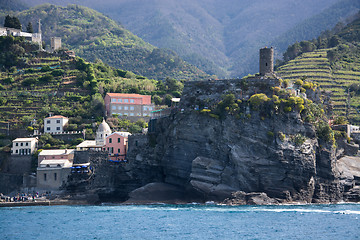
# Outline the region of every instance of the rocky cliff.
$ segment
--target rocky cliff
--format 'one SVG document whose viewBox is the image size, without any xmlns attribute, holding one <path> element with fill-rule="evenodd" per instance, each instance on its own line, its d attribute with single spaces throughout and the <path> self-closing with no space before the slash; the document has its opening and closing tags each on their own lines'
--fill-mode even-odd
<svg viewBox="0 0 360 240">
<path fill-rule="evenodd" d="M 136 136 L 129 139 L 128 163 L 120 166 L 117 173 L 117 180 L 111 183 L 113 192 L 121 193 L 124 197 L 130 192 L 130 202 L 157 201 L 175 200 L 180 201 L 224 201 L 229 204 L 252 204 L 279 203 L 296 201 L 305 203 L 318 202 L 335 202 L 344 200 L 359 201 L 359 196 L 356 184 L 359 175 L 359 161 L 358 157 L 344 158 L 347 153 L 356 154 L 358 146 L 344 142 L 338 143 L 321 139 L 319 130 L 315 128 L 315 124 L 307 123 L 298 111 L 281 112 L 276 108 L 271 108 L 267 105 L 260 109 L 250 106 L 249 101 L 252 95 L 261 92 L 271 96 L 276 86 L 280 84 L 276 78 L 263 79 L 253 78 L 245 83 L 241 80 L 232 80 L 201 82 L 189 82 L 185 87 L 180 106 L 168 116 L 159 118 L 152 122 L 152 131 L 146 136 Z M 225 95 L 230 93 L 237 99 L 236 114 L 228 109 L 223 115 L 211 110 L 218 106 Z M 317 101 L 319 96 L 312 94 Z"/>
</svg>

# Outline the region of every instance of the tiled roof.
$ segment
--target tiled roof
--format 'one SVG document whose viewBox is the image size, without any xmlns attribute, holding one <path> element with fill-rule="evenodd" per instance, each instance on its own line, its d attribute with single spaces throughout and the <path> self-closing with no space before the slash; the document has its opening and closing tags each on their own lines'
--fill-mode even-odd
<svg viewBox="0 0 360 240">
<path fill-rule="evenodd" d="M 114 97 L 121 98 L 141 98 L 143 100 L 142 104 L 149 105 L 151 105 L 151 95 L 132 94 L 122 93 L 107 93 L 107 95 L 111 98 L 116 98 Z"/>
<path fill-rule="evenodd" d="M 60 115 L 55 115 L 50 117 L 48 117 L 44 119 L 49 119 L 62 118 L 66 118 L 66 119 L 68 118 Z"/>
</svg>

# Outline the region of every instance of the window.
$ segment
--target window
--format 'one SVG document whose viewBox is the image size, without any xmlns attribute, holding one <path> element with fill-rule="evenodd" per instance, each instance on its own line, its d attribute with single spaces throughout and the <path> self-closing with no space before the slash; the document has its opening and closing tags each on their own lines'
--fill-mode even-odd
<svg viewBox="0 0 360 240">
<path fill-rule="evenodd" d="M 20 143 L 20 146 L 23 146 L 23 143 Z"/>
<path fill-rule="evenodd" d="M 124 99 L 124 102 L 127 103 L 128 103 L 128 99 Z"/>
<path fill-rule="evenodd" d="M 47 127 L 47 131 L 50 131 L 50 127 Z"/>
<path fill-rule="evenodd" d="M 26 142 L 25 145 L 28 146 L 28 142 Z"/>
<path fill-rule="evenodd" d="M 117 114 L 120 116 L 122 116 L 122 113 Z"/>
<path fill-rule="evenodd" d="M 134 103 L 134 99 L 130 99 L 130 103 Z"/>
<path fill-rule="evenodd" d="M 54 173 L 54 180 L 57 181 L 57 173 Z"/>
<path fill-rule="evenodd" d="M 60 127 L 57 127 L 56 130 L 60 131 Z"/>
<path fill-rule="evenodd" d="M 149 111 L 152 111 L 154 109 L 151 107 L 149 107 Z"/>
<path fill-rule="evenodd" d="M 124 113 L 124 116 L 127 116 L 128 114 L 129 113 Z"/>
<path fill-rule="evenodd" d="M 118 153 L 120 153 L 120 149 L 118 149 Z"/>
<path fill-rule="evenodd" d="M 48 174 L 44 173 L 44 181 L 47 181 L 47 175 Z"/>
<path fill-rule="evenodd" d="M 18 146 L 18 143 L 14 144 L 17 146 Z"/>
<path fill-rule="evenodd" d="M 118 99 L 118 102 L 122 102 L 122 99 Z"/>
<path fill-rule="evenodd" d="M 111 99 L 111 102 L 116 102 L 116 99 Z"/>
<path fill-rule="evenodd" d="M 147 111 L 147 107 L 145 105 L 143 108 L 144 111 Z"/>
<path fill-rule="evenodd" d="M 125 105 L 124 110 L 128 110 L 128 106 L 126 106 Z"/>
<path fill-rule="evenodd" d="M 130 106 L 130 110 L 134 110 L 134 106 Z"/>
<path fill-rule="evenodd" d="M 112 143 L 112 138 L 109 138 L 109 143 Z"/>
<path fill-rule="evenodd" d="M 50 120 L 47 120 L 47 124 L 50 124 Z"/>
<path fill-rule="evenodd" d="M 112 110 L 116 110 L 116 106 L 112 106 Z"/>
<path fill-rule="evenodd" d="M 56 120 L 56 123 L 60 123 L 60 120 Z"/>
<path fill-rule="evenodd" d="M 18 151 L 17 149 L 15 153 L 18 153 Z"/>
<path fill-rule="evenodd" d="M 112 153 L 114 153 L 114 148 L 112 146 L 110 149 L 111 154 Z"/>
<path fill-rule="evenodd" d="M 118 106 L 118 110 L 122 110 L 122 106 Z"/>
<path fill-rule="evenodd" d="M 121 138 L 118 138 L 118 143 L 122 142 L 121 141 Z"/>
<path fill-rule="evenodd" d="M 130 113 L 130 116 L 134 116 L 134 113 Z"/>
</svg>

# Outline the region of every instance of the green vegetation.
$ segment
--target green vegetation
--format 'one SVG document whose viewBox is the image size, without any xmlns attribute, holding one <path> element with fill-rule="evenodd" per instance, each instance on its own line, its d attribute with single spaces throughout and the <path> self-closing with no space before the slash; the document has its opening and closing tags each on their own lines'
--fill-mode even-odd
<svg viewBox="0 0 360 240">
<path fill-rule="evenodd" d="M 101 121 L 105 111 L 103 99 L 107 92 L 134 93 L 152 95 L 158 105 L 168 104 L 169 98 L 180 96 L 183 88 L 183 83 L 168 77 L 164 82 L 150 79 L 135 74 L 131 72 L 113 68 L 102 62 L 90 63 L 80 58 L 72 58 L 67 56 L 63 50 L 53 54 L 37 51 L 38 47 L 22 38 L 6 37 L 0 37 L 0 88 L 0 128 L 6 129 L 9 122 L 10 128 L 27 129 L 32 124 L 31 128 L 40 130 L 44 116 L 48 116 L 49 112 L 56 115 L 63 115 L 70 118 L 69 124 L 67 128 L 68 131 L 78 131 L 86 129 L 86 133 L 91 137 L 96 130 L 91 123 Z M 137 124 L 129 124 L 125 126 L 114 124 L 115 128 L 133 132 L 141 132 L 141 123 Z M 33 118 L 37 120 L 36 124 L 32 123 Z"/>
<path fill-rule="evenodd" d="M 297 135 L 292 136 L 291 140 L 295 143 L 296 146 L 300 146 L 306 141 L 306 137 L 300 134 L 295 134 Z"/>
<path fill-rule="evenodd" d="M 359 35 L 360 29 L 360 17 L 358 16 L 352 23 L 346 26 L 337 25 L 334 30 L 326 32 L 318 38 L 311 41 L 304 41 L 291 45 L 284 54 L 284 59 L 290 59 L 286 64 L 277 66 L 277 72 L 283 79 L 291 81 L 297 86 L 301 86 L 306 90 L 314 88 L 316 83 L 320 88 L 328 93 L 333 104 L 334 117 L 339 116 L 343 116 L 351 123 L 356 124 L 360 124 L 359 109 L 360 111 L 360 67 L 360 39 Z"/>
<path fill-rule="evenodd" d="M 4 25 L 4 27 L 14 28 L 17 29 L 21 29 L 21 24 L 18 18 L 16 17 L 12 17 L 9 15 L 8 14 L 5 18 Z"/>
<path fill-rule="evenodd" d="M 185 62 L 176 55 L 173 51 L 156 48 L 134 35 L 119 24 L 100 13 L 88 8 L 76 5 L 70 5 L 63 7 L 48 4 L 44 4 L 18 13 L 17 16 L 23 24 L 36 24 L 39 18 L 42 20 L 42 32 L 45 42 L 49 43 L 51 37 L 61 37 L 63 47 L 74 50 L 76 54 L 88 61 L 97 62 L 98 59 L 111 66 L 118 68 L 125 69 L 136 74 L 159 80 L 164 80 L 168 77 L 179 80 L 202 79 L 210 77 L 195 67 Z"/>
</svg>

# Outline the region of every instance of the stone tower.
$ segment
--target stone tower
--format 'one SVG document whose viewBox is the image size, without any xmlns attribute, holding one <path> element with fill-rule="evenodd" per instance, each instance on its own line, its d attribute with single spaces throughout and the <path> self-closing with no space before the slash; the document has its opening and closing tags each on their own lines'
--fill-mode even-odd
<svg viewBox="0 0 360 240">
<path fill-rule="evenodd" d="M 265 48 L 260 49 L 260 60 L 259 64 L 260 68 L 260 75 L 263 76 L 269 73 L 273 73 L 274 64 L 273 60 L 274 54 L 274 50 L 272 47 L 270 48 L 265 47 Z"/>
<path fill-rule="evenodd" d="M 62 47 L 61 44 L 61 38 L 59 37 L 51 37 L 51 52 L 53 52 L 61 48 Z"/>
</svg>

